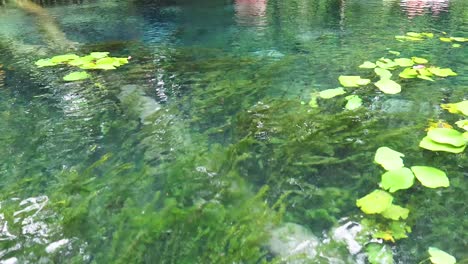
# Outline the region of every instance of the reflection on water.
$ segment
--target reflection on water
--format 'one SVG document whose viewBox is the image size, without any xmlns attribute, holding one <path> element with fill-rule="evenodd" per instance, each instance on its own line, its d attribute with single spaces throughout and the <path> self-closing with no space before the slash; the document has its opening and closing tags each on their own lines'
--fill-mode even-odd
<svg viewBox="0 0 468 264">
<path fill-rule="evenodd" d="M 267 26 L 266 14 L 267 4 L 267 0 L 236 0 L 235 3 L 236 18 L 238 23 L 242 25 L 251 26 Z"/>
<path fill-rule="evenodd" d="M 449 4 L 450 0 L 402 0 L 400 5 L 406 12 L 409 18 L 413 18 L 417 16 L 427 14 L 425 13 L 430 13 L 434 16 L 438 16 L 442 12 L 448 12 Z"/>
</svg>

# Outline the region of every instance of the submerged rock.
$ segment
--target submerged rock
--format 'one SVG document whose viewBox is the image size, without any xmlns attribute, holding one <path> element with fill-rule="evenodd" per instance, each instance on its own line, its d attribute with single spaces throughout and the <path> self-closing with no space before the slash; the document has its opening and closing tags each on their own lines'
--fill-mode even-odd
<svg viewBox="0 0 468 264">
<path fill-rule="evenodd" d="M 136 85 L 126 85 L 121 88 L 121 92 L 118 96 L 119 100 L 128 107 L 131 113 L 137 114 L 143 124 L 148 123 L 147 118 L 161 109 L 161 105 L 154 99 L 150 97 L 145 95 L 144 91 Z"/>
<path fill-rule="evenodd" d="M 316 248 L 320 242 L 318 238 L 312 234 L 309 230 L 302 226 L 294 223 L 285 223 L 280 227 L 272 231 L 269 246 L 272 253 L 284 260 L 288 260 L 288 263 L 306 263 L 311 260 L 314 259 L 317 254 Z"/>
</svg>

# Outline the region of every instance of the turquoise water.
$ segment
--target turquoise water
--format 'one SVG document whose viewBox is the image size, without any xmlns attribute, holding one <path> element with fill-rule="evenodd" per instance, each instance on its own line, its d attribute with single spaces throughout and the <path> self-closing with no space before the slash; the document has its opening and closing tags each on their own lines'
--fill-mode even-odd
<svg viewBox="0 0 468 264">
<path fill-rule="evenodd" d="M 435 246 L 451 254 L 461 263 L 467 262 L 467 153 L 455 154 L 427 151 L 417 147 L 430 121 L 443 120 L 452 124 L 461 117 L 440 109 L 440 104 L 468 99 L 466 42 L 459 49 L 439 40 L 442 35 L 468 37 L 468 3 L 462 0 L 442 1 L 334 1 L 266 0 L 208 1 L 41 1 L 44 13 L 39 16 L 19 8 L 11 0 L 0 6 L 0 263 L 367 263 L 366 248 L 376 245 L 393 258 L 395 263 L 418 263 L 428 258 L 427 247 Z M 363 214 L 355 204 L 356 200 L 377 188 L 383 169 L 373 162 L 376 148 L 386 146 L 404 153 L 406 166 L 425 165 L 442 169 L 450 177 L 449 188 L 429 189 L 417 184 L 410 189 L 394 193 L 395 203 L 411 210 L 406 225 L 412 228 L 407 237 L 394 242 L 371 239 L 376 227 L 389 225 L 389 220 Z M 350 91 L 363 99 L 363 107 L 353 111 L 345 110 L 343 97 L 319 101 L 319 108 L 308 106 L 312 93 L 339 86 L 338 75 L 356 75 L 376 79 L 371 70 L 357 68 L 363 61 L 394 57 L 389 50 L 401 52 L 401 57 L 422 56 L 435 65 L 453 69 L 459 76 L 438 79 L 434 82 L 419 80 L 400 80 L 402 92 L 395 95 L 383 94 L 372 85 Z M 110 51 L 112 56 L 131 57 L 129 64 L 112 71 L 94 72 L 91 80 L 66 84 L 61 78 L 72 70 L 66 67 L 36 68 L 35 60 L 69 52 L 84 55 L 92 51 Z M 409 32 L 433 32 L 436 37 L 420 42 L 397 42 L 394 36 Z M 52 25 L 65 35 L 50 34 Z M 393 263 L 382 256 L 376 263 Z"/>
</svg>

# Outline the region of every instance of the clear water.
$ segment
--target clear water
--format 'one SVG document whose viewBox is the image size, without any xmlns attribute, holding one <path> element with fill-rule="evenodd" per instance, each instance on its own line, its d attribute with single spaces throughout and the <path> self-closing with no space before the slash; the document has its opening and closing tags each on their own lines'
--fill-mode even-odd
<svg viewBox="0 0 468 264">
<path fill-rule="evenodd" d="M 141 1 L 83 1 L 41 2 L 48 21 L 52 21 L 74 45 L 74 52 L 81 55 L 93 51 L 109 51 L 116 56 L 132 56 L 131 63 L 115 71 L 95 72 L 91 81 L 64 84 L 60 79 L 71 70 L 67 68 L 35 68 L 35 60 L 71 51 L 66 45 L 51 45 L 38 16 L 24 12 L 9 1 L 0 7 L 0 263 L 280 263 L 283 252 L 276 250 L 271 238 L 283 223 L 296 223 L 302 227 L 291 234 L 315 239 L 305 260 L 282 260 L 286 263 L 365 263 L 364 250 L 354 248 L 350 241 L 356 239 L 361 246 L 372 241 L 368 235 L 343 239 L 352 232 L 346 226 L 351 221 L 360 226 L 364 219 L 385 220 L 361 214 L 354 201 L 378 187 L 382 171 L 373 161 L 374 150 L 383 145 L 405 153 L 406 166 L 427 165 L 442 169 L 449 175 L 451 187 L 433 190 L 416 185 L 409 190 L 395 193 L 395 202 L 412 210 L 406 223 L 413 229 L 408 238 L 386 243 L 396 263 L 418 263 L 428 257 L 426 251 L 429 246 L 439 247 L 453 255 L 462 263 L 467 262 L 467 155 L 425 152 L 417 146 L 430 120 L 444 120 L 452 124 L 460 118 L 440 109 L 440 103 L 468 100 L 466 43 L 458 49 L 435 38 L 419 43 L 396 41 L 394 37 L 412 31 L 468 37 L 468 1 L 331 0 Z M 356 111 L 344 111 L 344 98 L 321 101 L 319 110 L 307 106 L 311 93 L 340 86 L 337 79 L 341 74 L 373 77 L 372 71 L 357 68 L 363 61 L 393 56 L 388 50 L 400 51 L 402 57 L 420 56 L 439 66 L 451 68 L 460 75 L 435 81 L 401 80 L 403 92 L 397 95 L 386 95 L 371 87 L 354 91 L 362 97 L 364 107 Z"/>
</svg>

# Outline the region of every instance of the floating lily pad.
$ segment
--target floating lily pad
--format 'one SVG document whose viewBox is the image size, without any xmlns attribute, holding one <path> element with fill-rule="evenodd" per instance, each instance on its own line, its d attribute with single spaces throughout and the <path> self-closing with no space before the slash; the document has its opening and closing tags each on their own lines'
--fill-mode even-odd
<svg viewBox="0 0 468 264">
<path fill-rule="evenodd" d="M 451 47 L 455 48 L 459 48 L 462 46 L 460 44 L 456 43 L 451 45 L 453 46 Z"/>
<path fill-rule="evenodd" d="M 416 77 L 420 79 L 431 81 L 433 81 L 435 80 L 430 77 L 425 75 L 417 75 Z"/>
<path fill-rule="evenodd" d="M 64 63 L 72 60 L 77 59 L 80 57 L 75 54 L 65 54 L 63 55 L 55 56 L 50 59 L 52 63 Z"/>
<path fill-rule="evenodd" d="M 424 64 L 428 63 L 428 60 L 423 58 L 417 57 L 412 57 L 413 62 L 417 64 Z"/>
<path fill-rule="evenodd" d="M 378 89 L 387 94 L 396 94 L 401 92 L 401 87 L 399 84 L 392 80 L 388 79 L 382 79 L 375 83 L 374 84 Z"/>
<path fill-rule="evenodd" d="M 382 212 L 386 210 L 391 205 L 393 200 L 393 196 L 390 194 L 384 191 L 380 190 L 374 190 L 373 192 L 361 198 L 356 201 L 356 205 L 361 208 L 362 211 L 367 214 L 377 214 Z"/>
<path fill-rule="evenodd" d="M 458 127 L 463 129 L 467 131 L 468 131 L 468 120 L 460 120 L 454 123 L 458 126 Z"/>
<path fill-rule="evenodd" d="M 364 63 L 359 66 L 359 68 L 364 68 L 368 69 L 375 68 L 376 66 L 376 64 L 372 62 L 368 61 L 365 61 Z"/>
<path fill-rule="evenodd" d="M 383 69 L 388 69 L 392 70 L 398 67 L 398 64 L 393 61 L 393 60 L 386 58 L 380 58 L 376 63 L 377 66 Z"/>
<path fill-rule="evenodd" d="M 68 64 L 72 66 L 80 66 L 91 62 L 95 59 L 91 56 L 83 56 L 85 57 L 80 57 L 76 59 L 69 61 Z"/>
<path fill-rule="evenodd" d="M 350 95 L 344 98 L 347 100 L 347 103 L 345 107 L 348 110 L 354 110 L 362 106 L 362 99 L 357 95 Z"/>
<path fill-rule="evenodd" d="M 429 247 L 428 252 L 430 256 L 430 259 L 433 264 L 455 264 L 456 262 L 456 258 L 449 254 L 435 247 Z"/>
<path fill-rule="evenodd" d="M 73 72 L 63 77 L 63 80 L 68 81 L 76 81 L 88 79 L 90 76 L 89 74 L 83 71 L 81 72 Z"/>
<path fill-rule="evenodd" d="M 438 38 L 443 42 L 452 42 L 452 39 L 451 38 L 443 37 Z"/>
<path fill-rule="evenodd" d="M 35 64 L 36 66 L 41 67 L 55 66 L 59 63 L 55 63 L 53 62 L 49 59 L 41 59 L 35 62 Z"/>
<path fill-rule="evenodd" d="M 406 68 L 398 75 L 402 78 L 408 78 L 406 79 L 412 78 L 416 78 L 418 74 L 417 70 L 412 68 Z"/>
<path fill-rule="evenodd" d="M 403 219 L 403 220 L 408 218 L 409 213 L 409 209 L 404 208 L 400 206 L 391 204 L 386 210 L 381 213 L 382 216 L 388 219 L 396 220 Z"/>
<path fill-rule="evenodd" d="M 343 88 L 339 87 L 340 88 L 330 89 L 324 90 L 319 92 L 319 97 L 326 99 L 329 99 L 346 93 L 346 92 Z"/>
<path fill-rule="evenodd" d="M 107 57 L 109 54 L 109 52 L 92 52 L 91 51 L 90 56 L 96 59 L 99 59 Z"/>
<path fill-rule="evenodd" d="M 458 37 L 450 37 L 450 39 L 458 42 L 467 42 L 468 40 L 468 38 Z"/>
<path fill-rule="evenodd" d="M 339 81 L 343 87 L 357 87 L 362 85 L 366 85 L 370 83 L 370 80 L 368 79 L 363 79 L 359 76 L 339 76 Z"/>
<path fill-rule="evenodd" d="M 396 169 L 388 171 L 382 175 L 382 180 L 380 184 L 383 189 L 387 190 L 392 193 L 401 190 L 410 188 L 414 183 L 414 176 L 410 169 L 404 167 L 402 168 Z"/>
<path fill-rule="evenodd" d="M 392 73 L 388 70 L 377 67 L 377 68 L 374 69 L 374 72 L 378 75 L 379 75 L 381 79 L 390 79 L 392 77 Z"/>
<path fill-rule="evenodd" d="M 399 41 L 422 41 L 425 39 L 416 37 L 408 36 L 395 36 L 395 38 Z"/>
<path fill-rule="evenodd" d="M 445 173 L 445 172 L 442 171 L 436 168 L 425 166 L 414 166 L 410 168 L 413 172 L 416 178 L 420 181 L 422 185 L 427 187 L 430 188 L 447 187 L 450 185 L 449 180 Z"/>
<path fill-rule="evenodd" d="M 371 243 L 366 245 L 365 252 L 366 250 L 368 260 L 370 264 L 394 264 L 393 255 L 391 247 L 387 245 L 383 244 L 373 243 Z"/>
<path fill-rule="evenodd" d="M 462 114 L 468 116 L 468 100 L 467 100 L 456 103 L 442 104 L 441 103 L 441 107 L 446 110 L 447 110 L 451 113 L 458 114 Z"/>
<path fill-rule="evenodd" d="M 318 98 L 317 93 L 312 93 L 311 96 L 311 98 L 309 102 L 309 106 L 313 108 L 318 108 L 318 104 L 317 99 Z"/>
<path fill-rule="evenodd" d="M 438 76 L 441 77 L 453 76 L 457 76 L 457 73 L 453 72 L 450 68 L 444 68 L 434 67 L 430 67 L 428 70 L 433 74 Z"/>
<path fill-rule="evenodd" d="M 442 151 L 446 152 L 455 153 L 455 154 L 460 153 L 464 151 L 466 146 L 459 147 L 455 147 L 451 145 L 438 143 L 432 140 L 428 137 L 427 136 L 423 138 L 419 144 L 419 147 L 429 150 L 434 151 Z"/>
<path fill-rule="evenodd" d="M 405 156 L 404 154 L 391 149 L 387 147 L 381 147 L 379 148 L 378 148 L 375 155 L 374 160 L 376 163 L 381 165 L 384 169 L 389 170 L 393 170 L 398 169 L 404 167 L 403 160 L 400 158 Z"/>
<path fill-rule="evenodd" d="M 389 50 L 388 52 L 394 55 L 399 56 L 401 53 L 397 51 Z"/>
<path fill-rule="evenodd" d="M 410 67 L 414 65 L 414 63 L 412 59 L 404 58 L 398 58 L 393 61 L 401 67 Z"/>
<path fill-rule="evenodd" d="M 433 141 L 443 144 L 447 144 L 451 145 L 455 147 L 461 147 L 467 144 L 462 134 L 456 130 L 448 128 L 435 128 L 428 131 L 427 136 Z"/>
</svg>

